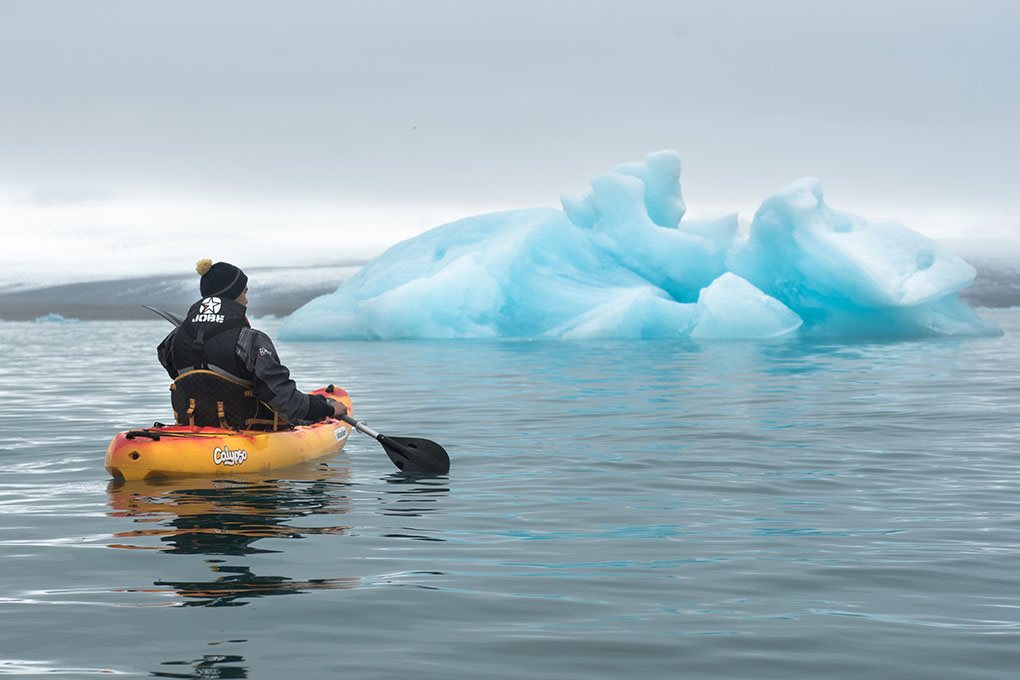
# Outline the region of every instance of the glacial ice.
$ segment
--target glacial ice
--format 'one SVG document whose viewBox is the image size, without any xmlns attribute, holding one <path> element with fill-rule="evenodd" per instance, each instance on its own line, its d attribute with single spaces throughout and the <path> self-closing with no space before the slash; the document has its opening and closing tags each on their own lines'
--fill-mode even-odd
<svg viewBox="0 0 1020 680">
<path fill-rule="evenodd" d="M 958 301 L 956 294 L 971 284 L 977 272 L 968 263 L 940 249 L 934 241 L 897 223 L 871 223 L 858 216 L 833 210 L 824 203 L 822 187 L 816 179 L 807 178 L 796 181 L 764 201 L 755 216 L 746 239 L 734 245 L 726 257 L 726 267 L 797 312 L 804 321 L 806 331 L 815 336 L 906 336 L 980 334 L 997 331 L 994 326 L 980 320 L 972 310 Z"/>
<path fill-rule="evenodd" d="M 827 207 L 818 180 L 800 179 L 763 201 L 745 236 L 740 236 L 736 214 L 709 219 L 685 219 L 686 206 L 680 190 L 680 158 L 674 151 L 651 153 L 644 162 L 624 164 L 592 180 L 587 194 L 562 197 L 562 209 L 531 208 L 478 216 L 444 225 L 391 247 L 328 295 L 313 300 L 290 316 L 279 333 L 284 339 L 512 338 L 693 338 L 698 340 L 812 337 L 910 337 L 999 333 L 956 296 L 974 280 L 975 269 L 925 237 L 899 224 L 875 223 Z"/>
<path fill-rule="evenodd" d="M 698 303 L 699 311 L 698 321 L 691 331 L 691 337 L 705 339 L 777 338 L 790 335 L 796 332 L 803 323 L 800 317 L 781 302 L 767 295 L 744 279 L 728 271 L 700 292 Z"/>
</svg>

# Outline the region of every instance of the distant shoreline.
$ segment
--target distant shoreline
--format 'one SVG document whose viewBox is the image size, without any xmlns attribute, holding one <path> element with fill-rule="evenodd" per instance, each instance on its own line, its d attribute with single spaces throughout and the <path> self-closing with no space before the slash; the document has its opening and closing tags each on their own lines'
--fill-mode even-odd
<svg viewBox="0 0 1020 680">
<path fill-rule="evenodd" d="M 143 304 L 183 314 L 199 297 L 198 278 L 195 274 L 141 277 L 73 283 L 4 292 L 0 291 L 0 320 L 11 321 L 33 320 L 48 314 L 58 314 L 67 319 L 92 320 L 140 320 L 156 318 Z M 362 261 L 331 266 L 277 269 L 252 269 L 248 271 L 250 292 L 249 315 L 254 317 L 285 316 L 315 298 L 332 292 L 363 265 Z"/>
<path fill-rule="evenodd" d="M 999 308 L 1008 308 L 1020 306 L 1020 262 L 1012 263 L 1006 263 L 999 261 L 969 259 L 970 263 L 976 268 L 978 273 L 974 284 L 969 288 L 961 292 L 960 297 L 969 304 L 976 307 Z"/>
<path fill-rule="evenodd" d="M 81 282 L 0 293 L 0 320 L 11 321 L 33 320 L 51 313 L 78 320 L 142 320 L 155 318 L 154 314 L 141 306 L 146 305 L 182 313 L 199 297 L 196 275 L 157 276 Z M 254 317 L 285 317 L 314 298 L 330 293 L 363 266 L 363 261 L 330 266 L 277 269 L 252 269 L 248 272 L 251 283 L 249 314 Z M 1020 268 L 999 262 L 970 260 L 979 272 L 975 283 L 961 293 L 961 298 L 973 307 L 1007 308 L 1020 306 Z"/>
</svg>

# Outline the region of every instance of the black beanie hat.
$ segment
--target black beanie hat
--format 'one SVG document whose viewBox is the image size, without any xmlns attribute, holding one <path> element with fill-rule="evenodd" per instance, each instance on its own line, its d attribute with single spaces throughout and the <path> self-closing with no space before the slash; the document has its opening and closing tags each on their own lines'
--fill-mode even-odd
<svg viewBox="0 0 1020 680">
<path fill-rule="evenodd" d="M 221 297 L 229 299 L 236 299 L 246 289 L 248 278 L 241 269 L 231 264 L 223 262 L 212 263 L 210 259 L 202 259 L 196 265 L 196 271 L 201 276 L 200 289 L 202 297 Z"/>
</svg>

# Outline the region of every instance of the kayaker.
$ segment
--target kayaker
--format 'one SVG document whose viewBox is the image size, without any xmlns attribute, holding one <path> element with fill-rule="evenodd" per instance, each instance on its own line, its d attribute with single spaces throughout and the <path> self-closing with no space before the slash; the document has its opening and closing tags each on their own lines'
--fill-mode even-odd
<svg viewBox="0 0 1020 680">
<path fill-rule="evenodd" d="M 232 264 L 202 259 L 196 264 L 202 298 L 191 306 L 183 323 L 168 335 L 157 348 L 159 361 L 174 381 L 171 387 L 174 412 L 177 423 L 236 429 L 279 429 L 288 425 L 320 421 L 331 416 L 338 417 L 346 413 L 346 406 L 318 394 L 309 395 L 298 390 L 287 369 L 281 362 L 270 338 L 264 333 L 252 328 L 246 317 L 248 279 L 242 270 Z"/>
</svg>

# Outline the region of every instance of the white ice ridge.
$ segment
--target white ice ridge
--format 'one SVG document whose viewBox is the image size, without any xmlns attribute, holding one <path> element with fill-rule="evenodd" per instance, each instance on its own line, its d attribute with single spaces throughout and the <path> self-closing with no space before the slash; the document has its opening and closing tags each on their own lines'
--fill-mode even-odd
<svg viewBox="0 0 1020 680">
<path fill-rule="evenodd" d="M 818 180 L 800 179 L 763 201 L 745 237 L 739 236 L 736 214 L 705 220 L 684 219 L 686 207 L 680 191 L 680 158 L 674 151 L 649 154 L 644 162 L 625 164 L 591 181 L 591 191 L 579 197 L 562 197 L 562 209 L 534 208 L 477 216 L 444 225 L 389 248 L 331 294 L 315 299 L 292 314 L 280 332 L 284 339 L 511 338 L 634 338 L 759 339 L 809 337 L 907 337 L 997 334 L 999 330 L 958 299 L 958 292 L 973 282 L 975 270 L 925 237 L 899 224 L 878 224 L 827 207 Z"/>
</svg>

